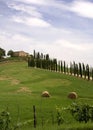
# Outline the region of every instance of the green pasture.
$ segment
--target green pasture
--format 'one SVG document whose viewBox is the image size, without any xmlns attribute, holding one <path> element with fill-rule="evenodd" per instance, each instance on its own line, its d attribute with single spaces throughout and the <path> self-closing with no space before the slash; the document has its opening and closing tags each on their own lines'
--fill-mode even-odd
<svg viewBox="0 0 93 130">
<path fill-rule="evenodd" d="M 0 63 L 0 111 L 8 109 L 7 110 L 11 113 L 12 123 L 14 124 L 18 122 L 24 122 L 30 120 L 31 120 L 31 124 L 26 128 L 21 128 L 19 129 L 26 130 L 30 130 L 33 125 L 33 105 L 35 105 L 36 109 L 37 125 L 41 130 L 41 125 L 43 129 L 43 127 L 48 126 L 50 129 L 49 125 L 50 124 L 54 124 L 56 121 L 56 108 L 58 107 L 62 108 L 66 108 L 72 104 L 73 102 L 86 103 L 93 105 L 93 81 L 88 81 L 83 79 L 68 75 L 60 73 L 54 72 L 52 72 L 45 70 L 34 68 L 28 67 L 27 63 L 22 61 L 18 62 L 12 62 Z M 63 112 L 63 117 L 65 121 L 66 126 L 72 125 L 72 124 L 76 123 L 75 121 L 69 113 L 68 111 Z M 74 100 L 68 99 L 68 93 L 72 91 L 75 91 L 78 95 L 78 99 Z M 43 91 L 47 91 L 51 94 L 50 98 L 42 98 L 41 95 Z M 57 127 L 58 130 L 59 130 L 62 129 Z M 51 129 L 55 129 L 53 128 L 52 128 Z"/>
</svg>

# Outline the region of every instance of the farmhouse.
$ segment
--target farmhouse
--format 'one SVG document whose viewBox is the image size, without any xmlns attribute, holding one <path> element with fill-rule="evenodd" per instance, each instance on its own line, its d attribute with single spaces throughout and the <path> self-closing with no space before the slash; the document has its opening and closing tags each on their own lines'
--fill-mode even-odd
<svg viewBox="0 0 93 130">
<path fill-rule="evenodd" d="M 25 57 L 29 55 L 29 53 L 22 51 L 15 51 L 14 54 L 14 56 L 21 57 Z"/>
</svg>

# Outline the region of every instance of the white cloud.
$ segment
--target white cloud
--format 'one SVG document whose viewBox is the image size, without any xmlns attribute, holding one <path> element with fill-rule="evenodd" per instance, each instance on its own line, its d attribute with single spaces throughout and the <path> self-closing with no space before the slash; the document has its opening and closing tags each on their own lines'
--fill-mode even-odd
<svg viewBox="0 0 93 130">
<path fill-rule="evenodd" d="M 12 17 L 13 21 L 14 21 L 18 23 L 21 23 L 29 26 L 36 27 L 46 27 L 44 28 L 49 27 L 52 26 L 47 22 L 42 19 L 33 17 L 29 18 L 30 17 L 24 17 L 14 16 Z"/>
<path fill-rule="evenodd" d="M 64 39 L 60 39 L 56 41 L 57 47 L 59 44 L 60 47 L 67 48 L 69 50 L 73 50 L 78 51 L 85 52 L 89 50 L 89 51 L 93 49 L 93 44 L 85 43 L 80 43 L 82 42 L 77 43 L 73 43 L 72 41 Z"/>
<path fill-rule="evenodd" d="M 44 0 L 15 0 L 17 1 L 26 3 L 33 4 L 42 5 L 46 5 L 48 3 Z"/>
<path fill-rule="evenodd" d="M 0 46 L 6 50 L 7 51 L 11 50 L 9 49 L 16 50 L 24 50 L 28 52 L 29 51 L 30 52 L 31 51 L 30 44 L 35 42 L 33 38 L 25 36 L 26 35 L 18 34 L 12 35 L 11 33 L 7 32 L 2 32 L 4 33 L 0 35 Z"/>
<path fill-rule="evenodd" d="M 14 1 L 21 2 L 27 4 L 39 6 L 44 6 L 42 7 L 47 6 L 63 9 L 61 8 L 67 9 L 69 7 L 65 5 L 63 1 L 51 0 L 16 0 Z"/>
<path fill-rule="evenodd" d="M 11 3 L 7 5 L 9 6 L 8 7 L 18 11 L 21 11 L 23 15 L 23 13 L 26 13 L 30 15 L 30 16 L 42 18 L 42 14 L 40 13 L 39 12 L 36 7 L 29 5 L 19 4 Z"/>
<path fill-rule="evenodd" d="M 15 41 L 19 42 L 20 41 L 22 43 L 26 43 L 30 41 L 31 40 L 32 42 L 32 39 L 24 35 L 18 34 L 16 34 L 12 36 L 12 40 Z"/>
<path fill-rule="evenodd" d="M 49 23 L 46 21 L 44 19 L 42 15 L 42 12 L 41 14 L 35 6 L 34 6 L 21 3 L 19 3 L 19 4 L 15 2 L 15 4 L 13 1 L 12 3 L 8 3 L 8 7 L 14 9 L 15 11 L 19 11 L 19 12 L 12 16 L 11 16 L 13 21 L 19 23 L 20 23 L 33 27 L 50 27 L 51 26 L 50 23 Z M 40 2 L 36 0 L 35 1 L 31 0 L 30 2 L 29 0 L 25 2 L 38 3 L 42 3 L 45 1 L 41 0 Z"/>
<path fill-rule="evenodd" d="M 9 4 L 9 7 L 14 8 L 17 10 L 20 10 L 28 13 L 31 14 L 31 13 L 35 16 L 43 17 L 42 16 L 40 12 L 38 12 L 37 8 L 33 7 L 32 4 L 42 6 L 40 5 L 44 6 L 48 6 L 53 7 L 60 10 L 69 11 L 73 12 L 80 16 L 88 18 L 92 18 L 93 20 L 93 3 L 88 1 L 89 0 L 74 0 L 71 4 L 71 1 L 68 5 L 67 2 L 59 1 L 58 2 L 55 0 L 50 0 L 52 1 L 48 0 L 47 1 L 45 0 L 16 0 L 16 1 L 28 4 L 31 4 L 29 5 L 25 5 L 25 7 L 22 3 L 21 5 Z M 52 13 L 52 12 L 53 11 L 49 12 Z"/>
<path fill-rule="evenodd" d="M 63 39 L 61 39 L 55 42 L 62 47 L 64 47 L 70 49 L 81 50 L 81 47 L 80 46 L 76 44 L 70 43 L 71 42 Z"/>
<path fill-rule="evenodd" d="M 88 18 L 92 18 L 93 20 L 93 3 L 85 0 L 86 1 L 77 0 L 73 2 L 69 8 L 70 10 L 76 13 L 80 16 Z"/>
</svg>

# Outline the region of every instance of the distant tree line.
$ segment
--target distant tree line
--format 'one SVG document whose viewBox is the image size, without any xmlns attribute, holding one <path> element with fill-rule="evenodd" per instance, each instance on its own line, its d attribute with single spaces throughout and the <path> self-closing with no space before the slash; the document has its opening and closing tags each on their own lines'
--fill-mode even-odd
<svg viewBox="0 0 93 130">
<path fill-rule="evenodd" d="M 71 64 L 69 65 L 65 63 L 67 62 L 63 61 L 59 61 L 55 58 L 51 59 L 49 55 L 50 54 L 45 54 L 38 52 L 37 53 L 34 49 L 33 55 L 31 55 L 28 59 L 28 66 L 30 67 L 34 67 L 38 68 L 45 69 L 52 71 L 54 71 L 67 74 L 83 78 L 88 80 L 92 79 L 90 80 L 93 80 L 93 68 L 91 67 L 89 67 L 88 63 L 86 66 L 84 63 L 80 63 L 79 61 L 79 63 L 75 63 L 75 61 L 69 63 Z"/>
<path fill-rule="evenodd" d="M 51 59 L 49 55 L 50 54 L 45 54 L 38 52 L 37 53 L 34 49 L 32 56 L 31 54 L 28 58 L 28 66 L 30 67 L 34 67 L 43 69 L 47 69 L 47 70 L 59 72 L 68 74 L 83 78 L 88 80 L 92 79 L 90 80 L 93 80 L 93 69 L 91 66 L 90 68 L 88 64 L 86 65 L 83 63 L 77 63 L 74 61 L 69 63 L 71 64 L 69 65 L 64 61 L 60 60 L 62 61 L 58 61 L 57 58 L 55 58 Z M 6 51 L 2 48 L 0 48 L 0 60 L 4 59 L 4 56 L 6 56 Z M 15 56 L 14 55 L 14 54 L 13 50 L 9 50 L 7 53 L 7 55 L 9 55 L 11 57 Z"/>
</svg>

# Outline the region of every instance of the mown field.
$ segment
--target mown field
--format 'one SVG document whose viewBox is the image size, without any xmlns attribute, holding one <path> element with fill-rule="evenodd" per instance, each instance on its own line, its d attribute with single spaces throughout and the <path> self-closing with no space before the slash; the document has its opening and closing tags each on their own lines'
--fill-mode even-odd
<svg viewBox="0 0 93 130">
<path fill-rule="evenodd" d="M 54 128 L 60 130 L 61 130 L 63 126 L 65 128 L 79 126 L 79 125 L 72 117 L 68 112 L 68 111 L 63 112 L 63 117 L 65 121 L 64 125 L 59 127 L 58 126 L 54 127 L 56 120 L 56 108 L 58 107 L 62 108 L 66 108 L 72 104 L 73 102 L 86 103 L 93 105 L 93 81 L 88 81 L 83 79 L 68 75 L 60 73 L 47 71 L 48 70 L 43 70 L 35 68 L 28 67 L 27 63 L 22 61 L 20 62 L 14 62 L 0 63 L 0 111 L 5 110 L 7 109 L 10 113 L 11 114 L 12 122 L 13 125 L 19 122 L 23 122 L 28 121 L 30 120 L 30 124 L 21 128 L 20 126 L 19 130 L 28 130 L 33 129 L 33 105 L 35 105 L 36 109 L 37 129 L 49 129 L 54 130 Z M 68 93 L 72 91 L 76 91 L 78 95 L 78 99 L 74 100 L 68 99 Z M 45 92 L 45 90 L 49 91 L 50 95 L 51 95 L 50 98 L 42 98 L 41 95 L 44 90 Z M 80 123 L 81 127 L 85 126 L 86 125 Z M 91 126 L 93 124 L 86 124 Z"/>
</svg>

